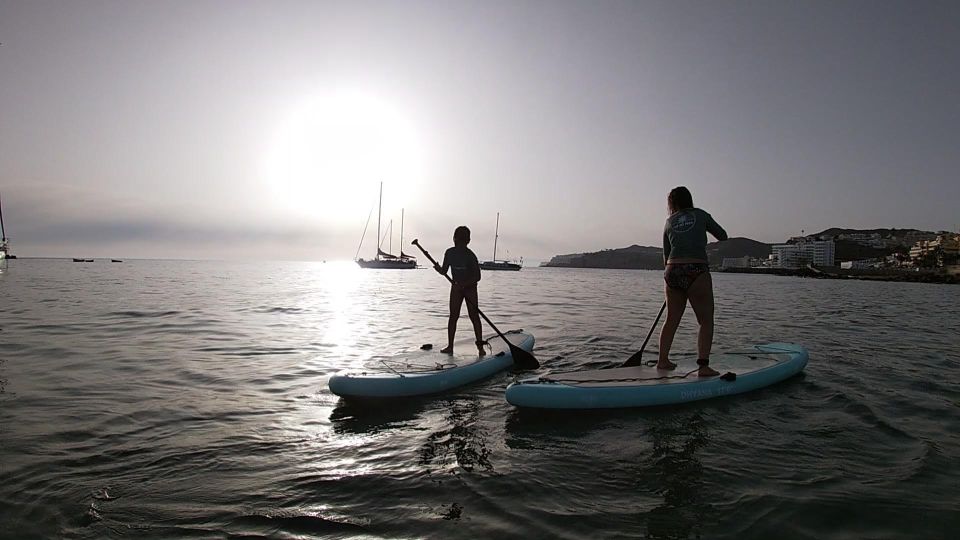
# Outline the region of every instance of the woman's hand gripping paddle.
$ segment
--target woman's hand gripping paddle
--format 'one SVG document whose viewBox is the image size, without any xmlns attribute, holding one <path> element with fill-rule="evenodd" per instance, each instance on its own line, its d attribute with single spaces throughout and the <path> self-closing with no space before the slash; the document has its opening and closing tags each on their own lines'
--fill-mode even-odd
<svg viewBox="0 0 960 540">
<path fill-rule="evenodd" d="M 536 369 L 540 367 L 540 363 L 536 359 L 531 353 L 513 344 L 476 305 L 472 305 L 477 311 L 498 335 L 508 345 L 514 362 L 516 366 L 522 369 Z M 435 267 L 439 267 L 438 263 L 432 257 L 419 243 L 417 239 L 413 239 L 412 244 L 419 248 L 428 259 Z M 442 275 L 452 284 L 455 284 L 453 280 L 445 274 Z M 468 303 L 472 303 L 472 301 L 465 298 Z"/>
</svg>

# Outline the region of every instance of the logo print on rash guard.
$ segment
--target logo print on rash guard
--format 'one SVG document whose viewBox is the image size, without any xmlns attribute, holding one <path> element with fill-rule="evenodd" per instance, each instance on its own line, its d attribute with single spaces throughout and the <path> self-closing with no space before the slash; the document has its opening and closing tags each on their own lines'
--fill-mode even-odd
<svg viewBox="0 0 960 540">
<path fill-rule="evenodd" d="M 692 212 L 683 212 L 671 220 L 671 227 L 674 232 L 679 233 L 684 233 L 692 229 L 696 222 L 696 215 Z"/>
</svg>

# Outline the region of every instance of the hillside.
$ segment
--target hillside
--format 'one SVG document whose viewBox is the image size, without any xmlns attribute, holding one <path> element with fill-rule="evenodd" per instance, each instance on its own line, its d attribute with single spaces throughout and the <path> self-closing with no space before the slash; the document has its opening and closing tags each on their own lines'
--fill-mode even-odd
<svg viewBox="0 0 960 540">
<path fill-rule="evenodd" d="M 719 266 L 724 258 L 737 258 L 748 256 L 755 258 L 767 258 L 772 252 L 771 244 L 765 243 L 742 237 L 734 237 L 722 242 L 712 242 L 707 245 L 707 252 L 709 261 L 712 266 Z"/>
<path fill-rule="evenodd" d="M 598 252 L 569 254 L 555 256 L 541 266 L 547 267 L 596 268 L 625 269 L 663 269 L 662 248 L 633 245 L 625 248 L 603 250 Z"/>
<path fill-rule="evenodd" d="M 839 263 L 845 261 L 850 261 L 879 258 L 888 256 L 893 254 L 897 251 L 894 246 L 881 248 L 866 246 L 847 240 L 835 240 L 835 260 Z"/>
</svg>

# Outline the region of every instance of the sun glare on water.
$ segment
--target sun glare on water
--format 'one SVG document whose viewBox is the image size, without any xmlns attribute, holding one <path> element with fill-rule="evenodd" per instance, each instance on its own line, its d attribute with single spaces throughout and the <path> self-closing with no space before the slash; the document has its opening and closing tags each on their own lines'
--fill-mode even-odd
<svg viewBox="0 0 960 540">
<path fill-rule="evenodd" d="M 318 221 L 334 222 L 363 220 L 375 200 L 379 183 L 383 181 L 392 197 L 392 206 L 397 206 L 414 196 L 421 173 L 421 148 L 412 123 L 398 110 L 386 102 L 368 95 L 353 93 L 339 93 L 313 98 L 295 107 L 283 121 L 270 145 L 264 164 L 264 175 L 274 200 L 286 214 Z"/>
</svg>

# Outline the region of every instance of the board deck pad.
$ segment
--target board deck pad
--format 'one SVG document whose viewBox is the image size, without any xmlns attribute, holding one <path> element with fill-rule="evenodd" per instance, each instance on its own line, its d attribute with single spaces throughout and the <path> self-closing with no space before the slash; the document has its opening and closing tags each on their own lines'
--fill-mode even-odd
<svg viewBox="0 0 960 540">
<path fill-rule="evenodd" d="M 659 370 L 652 366 L 634 366 L 628 367 L 555 373 L 544 375 L 541 379 L 556 382 L 560 382 L 573 386 L 594 387 L 601 386 L 625 386 L 688 383 L 708 380 L 717 377 L 699 377 L 696 372 L 698 368 L 695 357 L 690 356 L 683 358 L 673 358 L 672 361 L 678 365 L 674 370 Z M 789 360 L 788 353 L 769 353 L 758 351 L 747 353 L 726 354 L 722 353 L 711 356 L 710 366 L 722 375 L 731 371 L 739 376 L 773 365 L 779 361 Z"/>
<path fill-rule="evenodd" d="M 486 354 L 481 357 L 472 339 L 455 342 L 453 355 L 440 353 L 441 346 L 434 345 L 430 350 L 414 349 L 396 355 L 375 357 L 366 362 L 364 368 L 339 373 L 329 378 L 328 385 L 331 392 L 344 398 L 396 398 L 440 393 L 478 381 L 514 366 L 514 362 L 510 349 L 501 337 L 495 334 L 486 339 L 489 343 Z M 528 352 L 532 351 L 535 341 L 534 336 L 519 329 L 504 334 L 513 345 Z"/>
<path fill-rule="evenodd" d="M 483 338 L 488 342 L 489 346 L 485 348 L 487 352 L 484 358 L 479 357 L 477 349 L 473 340 L 459 340 L 454 343 L 454 351 L 453 355 L 439 352 L 446 343 L 433 343 L 431 351 L 419 349 L 403 352 L 395 355 L 377 356 L 366 362 L 367 367 L 361 371 L 380 374 L 396 372 L 407 374 L 428 371 L 436 371 L 474 364 L 488 356 L 495 356 L 501 352 L 508 353 L 510 349 L 497 334 Z M 526 338 L 526 334 L 515 332 L 504 334 L 513 344 L 519 346 Z"/>
</svg>

